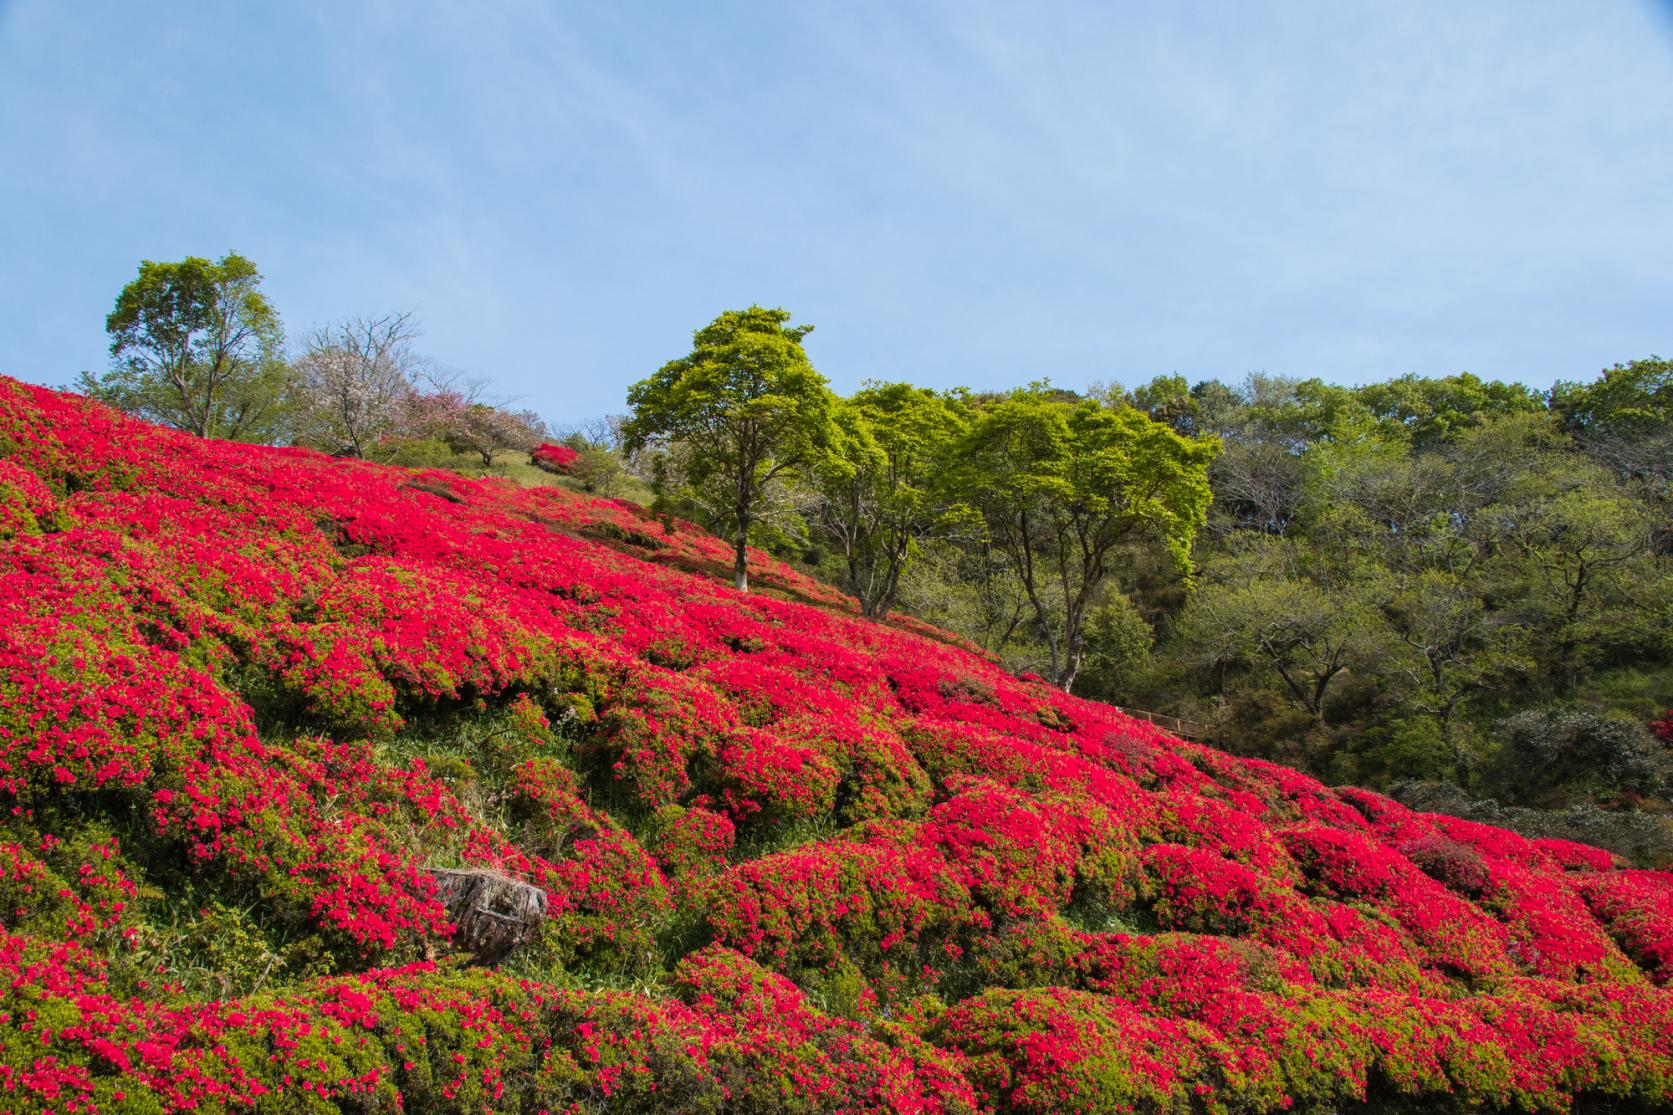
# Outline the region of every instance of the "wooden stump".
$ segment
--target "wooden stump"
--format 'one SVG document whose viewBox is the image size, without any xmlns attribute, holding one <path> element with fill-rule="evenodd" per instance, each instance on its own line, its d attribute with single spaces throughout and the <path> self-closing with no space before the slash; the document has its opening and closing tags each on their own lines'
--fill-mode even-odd
<svg viewBox="0 0 1673 1115">
<path fill-rule="evenodd" d="M 472 955 L 476 964 L 495 965 L 537 935 L 547 907 L 547 896 L 541 888 L 490 871 L 431 868 L 430 873 L 437 883 L 438 895 L 458 929 L 452 946 Z"/>
</svg>

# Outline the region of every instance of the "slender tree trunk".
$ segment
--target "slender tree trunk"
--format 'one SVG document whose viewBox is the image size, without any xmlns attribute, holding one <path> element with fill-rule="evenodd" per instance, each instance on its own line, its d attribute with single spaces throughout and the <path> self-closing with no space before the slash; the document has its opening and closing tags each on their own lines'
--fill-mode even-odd
<svg viewBox="0 0 1673 1115">
<path fill-rule="evenodd" d="M 1059 687 L 1066 693 L 1070 693 L 1084 657 L 1084 641 L 1081 620 L 1072 616 L 1068 622 L 1069 629 L 1067 633 L 1065 652 L 1061 675 L 1057 680 Z"/>
<path fill-rule="evenodd" d="M 1462 696 L 1461 692 L 1450 699 L 1443 701 L 1437 711 L 1443 742 L 1453 759 L 1455 780 L 1460 787 L 1467 787 L 1469 783 L 1469 760 L 1457 738 L 1453 714 L 1458 703 Z"/>
<path fill-rule="evenodd" d="M 750 523 L 750 506 L 744 484 L 740 481 L 738 504 L 736 508 L 737 528 L 735 539 L 735 587 L 740 592 L 748 592 L 747 557 L 746 547 Z"/>
<path fill-rule="evenodd" d="M 1324 726 L 1324 719 L 1322 701 L 1323 685 L 1315 689 L 1316 698 L 1310 698 L 1308 692 L 1291 673 L 1284 663 L 1282 656 L 1270 644 L 1263 641 L 1262 646 L 1280 677 L 1299 704 L 1310 713 L 1319 725 Z M 1328 679 L 1323 683 L 1328 684 Z"/>
<path fill-rule="evenodd" d="M 1055 684 L 1060 684 L 1062 660 L 1060 643 L 1055 629 L 1050 622 L 1049 612 L 1039 594 L 1034 570 L 1032 538 L 1026 511 L 1019 516 L 1020 555 L 1023 560 L 1019 564 L 1019 572 L 1026 594 L 1035 614 L 1036 623 L 1042 639 L 1046 642 L 1050 657 L 1050 673 Z"/>
<path fill-rule="evenodd" d="M 1085 626 L 1088 607 L 1105 574 L 1101 555 L 1096 561 L 1090 562 L 1084 567 L 1081 588 L 1066 605 L 1065 632 L 1065 652 L 1062 676 L 1056 680 L 1065 693 L 1070 692 L 1083 660 L 1085 651 Z"/>
<path fill-rule="evenodd" d="M 866 568 L 867 563 L 863 554 L 860 498 L 856 484 L 851 482 L 845 494 L 847 525 L 838 528 L 847 568 L 848 588 L 851 593 L 860 603 L 862 615 L 868 616 L 872 615 L 871 579 Z"/>
<path fill-rule="evenodd" d="M 226 436 L 224 432 L 215 429 L 213 420 L 216 408 L 216 403 L 224 377 L 226 357 L 223 353 L 218 352 L 208 370 L 206 380 L 202 403 L 203 408 L 199 431 L 199 435 L 204 437 L 219 436 Z"/>
<path fill-rule="evenodd" d="M 740 454 L 736 476 L 735 509 L 737 528 L 735 539 L 735 587 L 740 592 L 748 592 L 747 561 L 746 547 L 750 523 L 751 501 L 750 479 L 754 471 L 754 455 L 749 453 Z"/>
<path fill-rule="evenodd" d="M 872 617 L 878 619 L 886 618 L 898 596 L 900 575 L 905 563 L 905 549 L 903 547 L 891 554 L 888 568 L 882 589 L 873 606 Z"/>
<path fill-rule="evenodd" d="M 1575 636 L 1575 625 L 1585 594 L 1589 570 L 1583 558 L 1578 564 L 1564 614 L 1562 629 L 1557 648 L 1557 659 L 1560 682 L 1572 695 L 1577 685 L 1578 672 L 1574 664 L 1578 641 Z"/>
</svg>

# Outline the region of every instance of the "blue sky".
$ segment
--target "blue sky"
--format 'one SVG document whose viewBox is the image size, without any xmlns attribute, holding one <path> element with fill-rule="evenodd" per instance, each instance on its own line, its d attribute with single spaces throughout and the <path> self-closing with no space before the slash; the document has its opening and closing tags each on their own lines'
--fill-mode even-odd
<svg viewBox="0 0 1673 1115">
<path fill-rule="evenodd" d="M 52 384 L 106 364 L 102 318 L 139 261 L 240 251 L 256 260 L 292 334 L 336 317 L 416 307 L 425 326 L 424 349 L 442 363 L 483 376 L 559 423 L 621 409 L 625 386 L 688 349 L 691 332 L 724 308 L 781 304 L 817 327 L 808 351 L 840 391 L 873 377 L 993 389 L 1044 376 L 1069 387 L 1169 373 L 1237 380 L 1254 370 L 1348 381 L 1465 370 L 1542 385 L 1654 352 L 1673 356 L 1673 9 L 1654 3 L 980 3 L 495 3 L 150 4 L 0 0 L 0 372 Z"/>
</svg>

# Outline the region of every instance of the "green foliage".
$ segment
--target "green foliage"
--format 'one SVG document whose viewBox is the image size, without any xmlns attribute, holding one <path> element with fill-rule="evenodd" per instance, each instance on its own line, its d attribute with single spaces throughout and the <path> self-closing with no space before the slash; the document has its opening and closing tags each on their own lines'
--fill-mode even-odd
<svg viewBox="0 0 1673 1115">
<path fill-rule="evenodd" d="M 631 386 L 627 400 L 634 411 L 623 429 L 628 453 L 652 446 L 675 450 L 659 459 L 658 491 L 670 491 L 709 510 L 713 521 L 731 528 L 735 541 L 735 575 L 738 589 L 747 590 L 746 546 L 770 487 L 788 472 L 811 465 L 832 440 L 832 396 L 823 377 L 812 366 L 801 345 L 811 326 L 788 326 L 789 312 L 753 306 L 724 313 L 695 334 L 692 353 L 664 365 L 657 373 Z"/>
<path fill-rule="evenodd" d="M 1270 543 L 1213 567 L 1178 619 L 1176 639 L 1188 662 L 1212 671 L 1243 667 L 1262 673 L 1269 671 L 1291 699 L 1322 725 L 1334 685 L 1349 671 L 1367 665 L 1381 655 L 1390 636 L 1376 603 L 1387 591 L 1374 577 L 1335 578 L 1309 567 L 1306 554 L 1290 543 Z"/>
<path fill-rule="evenodd" d="M 1398 718 L 1389 724 L 1377 758 L 1385 769 L 1378 771 L 1380 781 L 1391 779 L 1445 779 L 1455 775 L 1456 758 L 1446 731 L 1433 716 L 1420 715 Z"/>
<path fill-rule="evenodd" d="M 1240 393 L 1205 389 L 1228 449 L 1216 466 L 1217 532 L 1201 560 L 1199 588 L 1168 629 L 1157 656 L 1196 667 L 1154 700 L 1172 710 L 1212 694 L 1247 746 L 1334 778 L 1380 785 L 1403 778 L 1446 779 L 1478 792 L 1532 804 L 1600 798 L 1643 779 L 1593 757 L 1595 777 L 1541 790 L 1526 783 L 1536 759 L 1526 752 L 1526 730 L 1507 735 L 1493 724 L 1514 711 L 1568 701 L 1645 718 L 1668 701 L 1642 687 L 1666 670 L 1669 564 L 1657 540 L 1669 527 L 1659 496 L 1587 431 L 1630 426 L 1638 439 L 1653 443 L 1660 368 L 1642 362 L 1613 370 L 1596 386 L 1558 385 L 1549 415 L 1527 389 L 1460 376 L 1435 381 L 1409 378 L 1353 389 L 1254 381 Z M 1278 720 L 1255 715 L 1273 731 L 1247 732 L 1253 692 L 1279 692 L 1324 729 L 1322 740 L 1285 742 Z"/>
<path fill-rule="evenodd" d="M 1627 477 L 1647 479 L 1664 491 L 1673 472 L 1673 361 L 1653 356 L 1605 369 L 1599 379 L 1588 384 L 1560 380 L 1551 390 L 1550 407 L 1564 429 L 1598 458 Z"/>
<path fill-rule="evenodd" d="M 250 259 L 230 252 L 217 262 L 193 256 L 175 263 L 142 261 L 137 278 L 123 288 L 105 325 L 111 339 L 112 369 L 99 378 L 83 372 L 78 386 L 85 394 L 150 420 L 203 436 L 256 441 L 272 441 L 284 434 L 291 372 L 282 359 L 282 330 L 276 310 L 260 290 L 261 276 Z"/>
<path fill-rule="evenodd" d="M 1003 396 L 972 397 L 969 431 L 955 449 L 950 475 L 986 528 L 979 538 L 952 531 L 926 538 L 899 580 L 901 607 L 972 638 L 1019 670 L 1064 677 L 1076 593 L 1093 583 L 1081 617 L 1079 692 L 1223 728 L 1222 743 L 1339 781 L 1384 787 L 1402 780 L 1447 780 L 1471 794 L 1516 801 L 1662 808 L 1664 789 L 1635 785 L 1618 763 L 1556 790 L 1520 786 L 1518 765 L 1532 762 L 1497 725 L 1523 711 L 1562 706 L 1607 718 L 1653 719 L 1673 701 L 1673 556 L 1673 364 L 1653 357 L 1608 369 L 1594 384 L 1559 383 L 1547 400 L 1528 388 L 1464 374 L 1433 379 L 1410 376 L 1352 388 L 1257 374 L 1238 386 L 1161 375 L 1129 392 L 1097 388 L 1091 401 L 1041 386 Z M 1192 446 L 1214 437 L 1206 529 L 1174 533 L 1165 520 L 1126 534 L 1097 561 L 1100 515 L 1133 478 L 1165 476 L 1186 457 L 1107 442 L 1127 471 L 1104 470 L 1100 444 L 1083 440 L 1077 417 L 1125 414 Z M 1622 821 L 1623 849 L 1660 846 Z"/>
<path fill-rule="evenodd" d="M 174 903 L 167 920 L 159 918 L 148 924 L 135 943 L 136 959 L 149 960 L 179 983 L 188 994 L 203 998 L 227 998 L 259 992 L 266 986 L 330 973 L 335 966 L 323 940 L 315 933 L 288 938 L 282 924 L 269 917 L 260 902 L 230 905 L 220 897 L 206 897 L 202 905 Z"/>
<path fill-rule="evenodd" d="M 467 455 L 456 451 L 439 438 L 413 438 L 400 440 L 389 448 L 388 462 L 393 464 L 420 469 L 451 468 L 462 470 L 470 465 L 471 458 Z"/>
<path fill-rule="evenodd" d="M 831 452 L 821 457 L 811 479 L 820 496 L 817 527 L 844 561 L 844 587 L 855 596 L 866 616 L 884 617 L 897 600 L 902 575 L 930 538 L 945 536 L 963 520 L 954 504 L 955 494 L 945 483 L 955 450 L 970 421 L 970 407 L 962 395 L 946 394 L 898 383 L 872 383 L 835 407 Z"/>
<path fill-rule="evenodd" d="M 1086 624 L 1085 642 L 1086 650 L 1082 673 L 1082 692 L 1089 696 L 1110 695 L 1119 692 L 1150 665 L 1155 632 L 1126 594 L 1113 592 L 1089 612 Z"/>
<path fill-rule="evenodd" d="M 635 492 L 642 485 L 632 473 L 617 436 L 619 428 L 612 422 L 600 423 L 601 431 L 610 438 L 597 437 L 593 431 L 571 433 L 562 439 L 562 445 L 577 451 L 578 456 L 568 469 L 566 479 L 582 492 L 606 498 L 619 498 Z"/>
<path fill-rule="evenodd" d="M 1473 428 L 1503 416 L 1538 413 L 1543 407 L 1539 394 L 1522 384 L 1485 381 L 1467 372 L 1452 376 L 1430 379 L 1410 374 L 1384 382 L 1365 385 L 1354 390 L 1355 398 L 1386 427 L 1396 427 L 1419 449 L 1438 447 L 1463 430 Z"/>
<path fill-rule="evenodd" d="M 1215 441 L 1187 438 L 1127 405 L 1108 406 L 1095 400 L 1065 401 L 1042 384 L 1015 392 L 982 410 L 958 448 L 954 476 L 968 504 L 981 516 L 992 544 L 1005 555 L 1027 598 L 1035 630 L 1048 649 L 1052 681 L 1066 689 L 1072 685 L 1085 657 L 1085 624 L 1090 611 L 1097 604 L 1118 546 L 1135 539 L 1154 541 L 1186 568 L 1196 532 L 1204 524 L 1211 495 L 1206 469 L 1217 451 Z"/>
<path fill-rule="evenodd" d="M 1505 719 L 1497 728 L 1502 742 L 1491 777 L 1496 794 L 1509 804 L 1547 806 L 1568 804 L 1589 796 L 1607 796 L 1627 788 L 1639 794 L 1663 796 L 1673 789 L 1673 754 L 1637 720 L 1601 716 L 1578 710 L 1554 708 L 1525 711 Z"/>
<path fill-rule="evenodd" d="M 1145 413 L 1154 420 L 1165 424 L 1184 434 L 1199 432 L 1201 418 L 1198 400 L 1192 396 L 1188 382 L 1183 375 L 1175 374 L 1155 377 L 1147 383 L 1133 390 L 1128 400 L 1133 407 Z"/>
</svg>

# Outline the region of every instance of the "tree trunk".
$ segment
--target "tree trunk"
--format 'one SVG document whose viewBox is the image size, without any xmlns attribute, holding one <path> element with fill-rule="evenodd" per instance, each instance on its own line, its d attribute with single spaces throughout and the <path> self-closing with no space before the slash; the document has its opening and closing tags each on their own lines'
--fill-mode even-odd
<svg viewBox="0 0 1673 1115">
<path fill-rule="evenodd" d="M 1575 624 L 1584 599 L 1589 571 L 1585 561 L 1581 559 L 1578 563 L 1574 580 L 1565 609 L 1561 635 L 1558 640 L 1556 656 L 1560 683 L 1573 695 L 1578 683 L 1578 671 L 1574 664 L 1578 643 L 1575 637 Z"/>
<path fill-rule="evenodd" d="M 1065 632 L 1065 650 L 1061 676 L 1055 680 L 1066 694 L 1071 691 L 1085 655 L 1085 625 L 1088 606 L 1105 575 L 1101 556 L 1088 567 L 1083 567 L 1081 588 L 1072 599 L 1066 599 Z"/>
<path fill-rule="evenodd" d="M 892 608 L 898 593 L 899 577 L 905 559 L 897 557 L 893 559 L 886 577 L 884 585 L 873 605 L 871 617 L 880 620 L 886 618 Z"/>
<path fill-rule="evenodd" d="M 751 480 L 755 472 L 756 453 L 750 452 L 740 456 L 735 477 L 735 513 L 737 525 L 735 540 L 735 588 L 742 593 L 748 593 L 747 561 L 746 546 L 751 519 L 752 499 L 753 494 Z"/>
<path fill-rule="evenodd" d="M 1078 612 L 1072 612 L 1067 621 L 1069 628 L 1066 634 L 1065 649 L 1060 676 L 1055 680 L 1064 693 L 1070 693 L 1084 657 L 1084 641 L 1083 622 Z"/>
<path fill-rule="evenodd" d="M 735 541 L 735 587 L 740 592 L 748 592 L 747 557 L 746 548 L 749 522 L 741 513 Z"/>
<path fill-rule="evenodd" d="M 1027 515 L 1025 511 L 1018 516 L 1018 536 L 1020 540 L 1018 572 L 1028 600 L 1034 612 L 1035 622 L 1041 639 L 1046 643 L 1050 658 L 1049 674 L 1055 684 L 1060 684 L 1062 662 L 1061 649 L 1057 634 L 1050 622 L 1049 612 L 1039 594 L 1033 566 L 1033 544 Z"/>
<path fill-rule="evenodd" d="M 1467 757 L 1456 737 L 1453 714 L 1459 698 L 1455 697 L 1445 702 L 1437 712 L 1443 743 L 1447 748 L 1453 760 L 1455 778 L 1459 787 L 1467 787 L 1469 783 L 1470 765 Z"/>
</svg>

